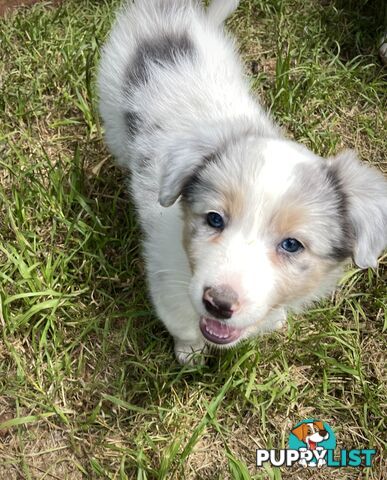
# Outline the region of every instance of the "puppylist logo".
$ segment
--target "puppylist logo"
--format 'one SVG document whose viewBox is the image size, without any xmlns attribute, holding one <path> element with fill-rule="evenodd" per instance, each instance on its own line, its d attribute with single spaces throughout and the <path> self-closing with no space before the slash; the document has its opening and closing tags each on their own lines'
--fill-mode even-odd
<svg viewBox="0 0 387 480">
<path fill-rule="evenodd" d="M 324 467 L 361 467 L 359 466 L 371 467 L 373 458 L 376 452 L 376 449 L 341 449 L 335 456 L 336 440 L 334 432 L 328 424 L 319 420 L 313 419 L 307 419 L 299 423 L 291 429 L 288 444 L 288 449 L 275 450 L 259 449 L 256 452 L 256 463 L 258 467 L 262 467 L 266 462 L 274 466 L 285 466 L 290 467 L 296 464 L 302 465 L 304 468 L 315 467 L 319 468 Z"/>
</svg>

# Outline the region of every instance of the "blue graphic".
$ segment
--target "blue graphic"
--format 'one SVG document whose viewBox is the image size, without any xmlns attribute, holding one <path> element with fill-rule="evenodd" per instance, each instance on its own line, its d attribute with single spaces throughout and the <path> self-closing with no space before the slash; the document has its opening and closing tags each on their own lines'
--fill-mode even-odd
<svg viewBox="0 0 387 480">
<path fill-rule="evenodd" d="M 292 428 L 289 438 L 288 447 L 293 450 L 306 451 L 306 450 L 320 452 L 331 450 L 332 454 L 336 446 L 336 438 L 334 432 L 328 424 L 317 419 L 307 419 L 300 422 Z M 315 458 L 309 462 L 305 464 L 310 467 L 314 467 L 318 464 Z M 325 458 L 321 461 L 325 466 L 327 458 Z"/>
</svg>

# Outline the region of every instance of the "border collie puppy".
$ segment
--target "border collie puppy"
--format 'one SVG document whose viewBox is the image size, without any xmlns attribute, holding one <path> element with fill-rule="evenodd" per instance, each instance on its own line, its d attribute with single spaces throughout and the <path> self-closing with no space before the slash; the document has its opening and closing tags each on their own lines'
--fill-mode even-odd
<svg viewBox="0 0 387 480">
<path fill-rule="evenodd" d="M 296 311 L 332 291 L 345 263 L 351 259 L 361 268 L 376 267 L 378 256 L 387 245 L 387 183 L 380 172 L 360 162 L 353 151 L 345 151 L 335 157 L 324 159 L 297 143 L 286 138 L 250 92 L 234 41 L 223 29 L 223 23 L 239 4 L 238 0 L 213 0 L 207 10 L 195 0 L 136 0 L 125 5 L 119 12 L 111 33 L 103 49 L 99 72 L 100 111 L 104 122 L 107 145 L 121 166 L 131 171 L 130 186 L 144 235 L 144 252 L 151 296 L 158 315 L 174 339 L 176 357 L 180 363 L 193 363 L 193 354 L 207 346 L 230 347 L 247 338 L 283 326 L 289 310 Z"/>
</svg>

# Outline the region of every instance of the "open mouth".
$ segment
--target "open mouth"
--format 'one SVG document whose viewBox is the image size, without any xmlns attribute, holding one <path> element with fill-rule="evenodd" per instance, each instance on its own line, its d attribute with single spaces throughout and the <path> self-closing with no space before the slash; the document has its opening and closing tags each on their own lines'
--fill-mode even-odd
<svg viewBox="0 0 387 480">
<path fill-rule="evenodd" d="M 311 441 L 313 440 L 308 440 L 308 445 L 310 450 L 315 450 L 317 445 L 317 442 Z"/>
<path fill-rule="evenodd" d="M 213 343 L 218 344 L 228 344 L 235 341 L 239 339 L 244 329 L 239 329 L 235 327 L 232 327 L 217 320 L 204 317 L 200 317 L 200 328 L 202 333 L 205 338 Z"/>
</svg>

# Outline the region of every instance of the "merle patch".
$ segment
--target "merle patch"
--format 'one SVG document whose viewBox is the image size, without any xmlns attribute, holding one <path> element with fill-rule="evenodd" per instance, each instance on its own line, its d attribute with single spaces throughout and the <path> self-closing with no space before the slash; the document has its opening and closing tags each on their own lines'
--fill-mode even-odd
<svg viewBox="0 0 387 480">
<path fill-rule="evenodd" d="M 149 63 L 155 63 L 161 66 L 175 64 L 179 58 L 188 56 L 192 58 L 194 51 L 194 46 L 187 34 L 183 33 L 174 35 L 172 34 L 165 35 L 160 38 L 144 41 L 138 48 L 133 60 L 130 65 L 128 71 L 128 87 L 144 84 L 148 81 L 149 75 Z"/>
</svg>

